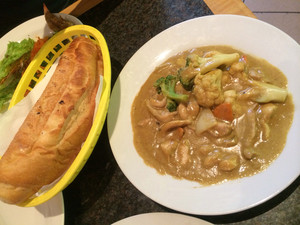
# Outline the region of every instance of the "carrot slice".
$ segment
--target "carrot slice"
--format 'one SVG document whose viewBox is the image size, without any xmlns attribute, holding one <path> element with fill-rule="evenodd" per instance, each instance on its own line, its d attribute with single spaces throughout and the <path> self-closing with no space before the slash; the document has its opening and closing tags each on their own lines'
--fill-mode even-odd
<svg viewBox="0 0 300 225">
<path fill-rule="evenodd" d="M 35 43 L 31 52 L 30 60 L 31 58 L 31 61 L 40 49 L 45 43 L 48 39 L 48 37 L 44 37 L 46 38 L 38 38 L 38 39 Z"/>
<path fill-rule="evenodd" d="M 226 120 L 231 122 L 234 118 L 233 116 L 232 105 L 230 103 L 223 103 L 215 107 L 212 111 L 215 117 L 220 118 L 218 119 Z"/>
</svg>

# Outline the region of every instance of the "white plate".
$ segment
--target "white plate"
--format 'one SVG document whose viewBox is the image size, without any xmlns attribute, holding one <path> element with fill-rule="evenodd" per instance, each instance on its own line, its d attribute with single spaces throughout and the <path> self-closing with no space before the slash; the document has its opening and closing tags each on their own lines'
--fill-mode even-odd
<svg viewBox="0 0 300 225">
<path fill-rule="evenodd" d="M 257 205 L 271 198 L 283 190 L 300 175 L 300 153 L 299 149 L 300 119 L 300 93 L 299 82 L 300 46 L 289 36 L 273 26 L 258 20 L 242 16 L 226 15 L 217 15 L 197 18 L 178 24 L 164 31 L 153 38 L 138 50 L 123 68 L 113 89 L 108 114 L 108 130 L 111 147 L 116 160 L 126 177 L 144 194 L 160 204 L 175 210 L 192 214 L 211 215 L 216 215 L 232 213 L 244 210 Z M 178 180 L 168 176 L 159 175 L 156 170 L 145 165 L 143 161 L 134 148 L 130 113 L 132 103 L 140 88 L 154 69 L 168 58 L 183 50 L 205 45 L 221 45 L 230 45 L 239 50 L 264 58 L 282 70 L 288 78 L 288 87 L 294 98 L 295 110 L 294 120 L 288 136 L 286 146 L 282 153 L 268 169 L 254 176 L 232 181 L 222 184 L 204 187 L 197 183 L 185 180 Z"/>
<path fill-rule="evenodd" d="M 0 224 L 3 225 L 64 225 L 64 210 L 63 197 L 61 192 L 50 200 L 38 206 L 34 207 L 28 207 L 28 208 L 11 205 L 0 202 Z"/>
<path fill-rule="evenodd" d="M 129 217 L 119 221 L 111 225 L 212 225 L 211 223 L 192 217 L 184 215 L 172 213 L 145 213 L 147 214 L 134 215 L 136 216 Z"/>
<path fill-rule="evenodd" d="M 2 60 L 7 48 L 7 44 L 11 41 L 15 41 L 17 42 L 22 40 L 26 38 L 31 38 L 35 40 L 39 37 L 42 38 L 53 35 L 54 33 L 48 26 L 43 15 L 36 17 L 29 20 L 21 24 L 13 29 L 3 36 L 0 40 L 0 60 Z M 58 15 L 65 19 L 69 20 L 75 24 L 82 24 L 82 22 L 75 17 L 70 15 L 66 14 L 59 13 Z"/>
</svg>

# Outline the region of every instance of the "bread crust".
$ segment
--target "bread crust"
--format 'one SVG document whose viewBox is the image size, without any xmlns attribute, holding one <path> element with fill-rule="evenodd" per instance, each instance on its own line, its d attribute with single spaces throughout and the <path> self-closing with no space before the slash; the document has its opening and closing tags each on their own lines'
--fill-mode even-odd
<svg viewBox="0 0 300 225">
<path fill-rule="evenodd" d="M 89 39 L 84 37 L 76 37 L 62 55 L 57 67 L 47 86 L 39 99 L 29 113 L 0 161 L 0 199 L 6 203 L 15 204 L 21 203 L 29 198 L 38 191 L 45 185 L 50 184 L 62 175 L 74 160 L 87 136 L 92 125 L 95 108 L 95 99 L 99 85 L 99 74 L 103 74 L 103 62 L 100 48 Z"/>
</svg>

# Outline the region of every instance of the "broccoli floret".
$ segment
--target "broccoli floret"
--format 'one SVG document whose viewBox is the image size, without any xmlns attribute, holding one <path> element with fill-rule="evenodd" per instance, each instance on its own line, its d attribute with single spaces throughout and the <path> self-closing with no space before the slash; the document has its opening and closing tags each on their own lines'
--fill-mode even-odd
<svg viewBox="0 0 300 225">
<path fill-rule="evenodd" d="M 173 112 L 177 110 L 177 106 L 178 106 L 177 102 L 171 99 L 167 98 L 166 108 L 167 108 L 169 112 Z"/>
<path fill-rule="evenodd" d="M 188 56 L 189 63 L 191 66 L 199 68 L 201 74 L 204 74 L 222 65 L 230 66 L 233 63 L 238 61 L 240 57 L 238 53 L 226 54 L 214 51 L 215 52 L 210 52 L 208 53 L 209 57 L 200 57 L 200 56 L 196 54 L 192 54 Z"/>
<path fill-rule="evenodd" d="M 186 67 L 178 70 L 178 78 L 180 82 L 184 88 L 186 90 L 191 91 L 193 87 L 194 83 L 194 79 L 197 74 L 200 72 L 195 69 L 190 67 Z"/>
<path fill-rule="evenodd" d="M 277 102 L 281 102 L 281 103 L 285 101 L 288 94 L 288 93 L 287 89 L 281 88 L 277 86 L 263 82 L 253 80 L 253 81 L 250 82 L 253 84 L 254 91 L 255 89 L 254 94 L 251 98 L 253 101 L 260 103 Z"/>
<path fill-rule="evenodd" d="M 186 60 L 186 64 L 184 68 L 179 69 L 178 73 L 178 77 L 182 85 L 185 89 L 189 91 L 192 90 L 194 83 L 194 78 L 199 74 L 204 74 L 222 65 L 224 65 L 228 66 L 235 62 L 239 62 L 238 61 L 240 57 L 238 53 L 227 54 L 219 53 L 221 52 L 211 51 L 213 52 L 208 52 L 205 57 L 199 57 L 201 56 L 195 54 L 191 54 L 188 56 Z"/>
<path fill-rule="evenodd" d="M 162 93 L 166 98 L 167 96 L 167 104 L 166 106 L 167 108 L 170 112 L 175 111 L 176 111 L 178 102 L 187 102 L 189 98 L 189 95 L 177 93 L 175 91 L 175 86 L 177 81 L 178 81 L 176 76 L 169 75 L 166 77 L 162 77 L 157 80 L 154 84 L 154 87 L 156 87 L 158 93 Z"/>
<path fill-rule="evenodd" d="M 177 102 L 184 102 L 188 101 L 189 96 L 185 94 L 180 94 L 175 92 L 175 87 L 177 80 L 176 76 L 169 75 L 166 77 L 162 77 L 157 80 L 154 85 L 157 89 L 159 93 L 162 92 L 164 96 Z"/>
<path fill-rule="evenodd" d="M 222 74 L 222 70 L 218 69 L 212 71 L 205 74 L 206 75 L 198 74 L 195 78 L 194 83 L 195 83 L 193 91 L 194 96 L 195 96 L 198 103 L 200 105 L 204 107 L 212 107 L 212 106 L 221 104 L 224 100 L 224 96 L 221 85 Z"/>
</svg>

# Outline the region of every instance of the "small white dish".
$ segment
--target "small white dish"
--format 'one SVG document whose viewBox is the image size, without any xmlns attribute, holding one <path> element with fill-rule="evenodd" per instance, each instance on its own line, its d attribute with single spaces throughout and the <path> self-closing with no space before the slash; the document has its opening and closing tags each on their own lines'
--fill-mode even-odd
<svg viewBox="0 0 300 225">
<path fill-rule="evenodd" d="M 153 38 L 140 48 L 127 63 L 121 72 L 113 88 L 108 115 L 108 130 L 111 147 L 115 158 L 119 166 L 125 175 L 136 188 L 151 199 L 162 205 L 181 212 L 200 215 L 218 215 L 238 212 L 255 206 L 273 197 L 290 185 L 300 175 L 300 152 L 298 148 L 300 129 L 300 93 L 299 82 L 300 48 L 297 42 L 276 27 L 256 19 L 242 16 L 230 15 L 216 15 L 192 19 L 176 25 L 162 32 Z M 288 88 L 293 96 L 295 107 L 294 119 L 287 138 L 286 146 L 280 155 L 265 171 L 253 176 L 226 182 L 222 184 L 207 186 L 202 186 L 198 183 L 185 180 L 179 180 L 167 175 L 160 175 L 152 168 L 146 165 L 135 149 L 133 142 L 133 135 L 131 123 L 131 105 L 140 88 L 154 69 L 170 57 L 181 51 L 205 45 L 228 45 L 249 54 L 266 59 L 281 70 L 288 77 Z"/>
<path fill-rule="evenodd" d="M 203 220 L 193 217 L 180 214 L 172 213 L 144 213 L 146 214 L 141 214 L 129 217 L 121 220 L 112 224 L 113 225 L 164 225 L 212 225 L 212 224 Z"/>
<path fill-rule="evenodd" d="M 20 207 L 15 205 L 11 205 L 0 202 L 0 224 L 3 225 L 60 225 L 64 225 L 64 207 L 63 196 L 61 192 L 54 197 L 50 200 L 38 206 L 34 207 Z"/>
</svg>

